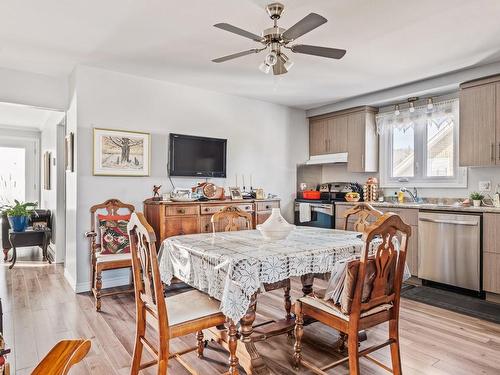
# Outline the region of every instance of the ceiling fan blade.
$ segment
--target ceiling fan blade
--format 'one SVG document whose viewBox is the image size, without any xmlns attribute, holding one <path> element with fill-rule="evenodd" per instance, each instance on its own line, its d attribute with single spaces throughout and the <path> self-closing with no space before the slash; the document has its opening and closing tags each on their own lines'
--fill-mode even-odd
<svg viewBox="0 0 500 375">
<path fill-rule="evenodd" d="M 323 47 L 308 45 L 295 45 L 291 47 L 292 52 L 317 56 L 329 58 L 338 59 L 342 58 L 346 54 L 346 50 L 333 48 Z"/>
<path fill-rule="evenodd" d="M 218 63 L 224 62 L 229 60 L 244 56 L 254 53 L 257 53 L 261 51 L 260 49 L 249 49 L 251 50 L 244 51 L 237 53 L 225 56 L 218 58 L 212 60 L 213 62 Z"/>
<path fill-rule="evenodd" d="M 284 62 L 283 58 L 279 57 L 275 65 L 273 65 L 273 74 L 275 75 L 279 75 L 284 74 L 288 72 L 284 65 L 285 60 Z"/>
<path fill-rule="evenodd" d="M 223 30 L 248 38 L 257 42 L 261 42 L 264 38 L 260 36 L 242 29 L 227 23 L 218 23 L 213 26 Z"/>
<path fill-rule="evenodd" d="M 305 17 L 287 30 L 282 34 L 282 37 L 287 40 L 290 41 L 294 40 L 307 33 L 327 22 L 327 19 L 320 15 L 315 13 L 310 13 Z"/>
</svg>

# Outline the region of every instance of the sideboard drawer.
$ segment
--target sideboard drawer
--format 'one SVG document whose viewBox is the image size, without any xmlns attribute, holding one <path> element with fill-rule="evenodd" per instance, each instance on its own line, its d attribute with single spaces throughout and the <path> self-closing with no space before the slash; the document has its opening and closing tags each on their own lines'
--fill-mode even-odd
<svg viewBox="0 0 500 375">
<path fill-rule="evenodd" d="M 248 212 L 253 212 L 253 206 L 252 202 L 247 204 L 242 204 L 214 205 L 211 204 L 201 205 L 201 214 L 204 215 L 212 215 L 218 212 L 223 208 L 228 206 L 232 207 L 236 207 L 243 211 Z"/>
<path fill-rule="evenodd" d="M 165 215 L 168 216 L 177 216 L 194 215 L 198 215 L 199 213 L 199 206 L 195 205 L 173 205 L 171 206 L 166 206 L 165 209 Z"/>
<path fill-rule="evenodd" d="M 265 201 L 259 202 L 261 201 L 256 201 L 256 211 L 266 211 L 271 210 L 274 208 L 280 208 L 279 201 Z"/>
</svg>

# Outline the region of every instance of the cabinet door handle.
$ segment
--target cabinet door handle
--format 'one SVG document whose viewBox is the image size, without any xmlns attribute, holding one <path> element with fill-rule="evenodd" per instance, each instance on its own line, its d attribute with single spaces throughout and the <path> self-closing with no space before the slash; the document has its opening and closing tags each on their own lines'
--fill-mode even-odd
<svg viewBox="0 0 500 375">
<path fill-rule="evenodd" d="M 494 143 L 491 144 L 490 153 L 490 157 L 491 161 L 494 161 L 495 160 L 494 155 L 494 145 L 495 147 Z"/>
<path fill-rule="evenodd" d="M 184 214 L 185 213 L 185 209 L 177 209 L 177 213 Z"/>
<path fill-rule="evenodd" d="M 266 205 L 265 207 L 268 211 L 271 207 L 270 205 Z"/>
<path fill-rule="evenodd" d="M 203 210 L 206 212 L 210 211 L 209 210 L 209 208 L 207 207 Z"/>
<path fill-rule="evenodd" d="M 248 206 L 245 207 L 246 210 L 250 210 L 250 207 Z"/>
</svg>

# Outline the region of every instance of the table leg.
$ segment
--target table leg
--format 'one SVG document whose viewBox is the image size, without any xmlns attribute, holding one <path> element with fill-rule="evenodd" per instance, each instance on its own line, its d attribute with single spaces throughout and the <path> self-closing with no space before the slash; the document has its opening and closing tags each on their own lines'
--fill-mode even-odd
<svg viewBox="0 0 500 375">
<path fill-rule="evenodd" d="M 263 359 L 257 350 L 251 336 L 253 332 L 253 326 L 256 316 L 257 295 L 255 293 L 252 297 L 251 303 L 244 317 L 240 321 L 240 329 L 241 339 L 240 346 L 242 343 L 249 357 L 249 368 L 245 370 L 251 374 L 269 374 L 269 370 Z"/>
<path fill-rule="evenodd" d="M 51 261 L 49 257 L 48 256 L 48 247 L 50 240 L 50 236 L 48 232 L 45 232 L 44 234 L 43 249 L 42 247 L 43 253 L 43 261 L 48 261 L 49 264 L 51 264 Z"/>
<path fill-rule="evenodd" d="M 307 274 L 301 276 L 302 290 L 302 291 L 305 297 L 313 292 L 314 274 Z"/>
</svg>

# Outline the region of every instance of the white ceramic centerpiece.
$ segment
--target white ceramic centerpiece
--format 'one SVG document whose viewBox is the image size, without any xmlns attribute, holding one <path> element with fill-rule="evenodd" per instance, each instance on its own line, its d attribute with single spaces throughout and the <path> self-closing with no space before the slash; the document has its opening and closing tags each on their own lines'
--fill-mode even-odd
<svg viewBox="0 0 500 375">
<path fill-rule="evenodd" d="M 256 227 L 261 233 L 265 239 L 270 240 L 279 240 L 284 239 L 288 236 L 291 231 L 295 229 L 295 225 L 289 224 L 281 215 L 279 208 L 273 208 L 271 216 L 262 224 Z"/>
</svg>

